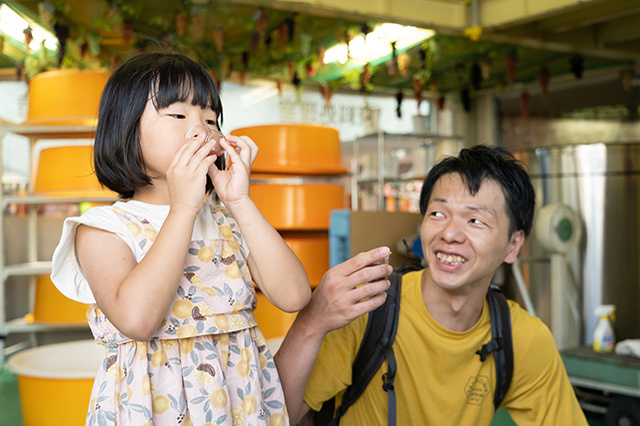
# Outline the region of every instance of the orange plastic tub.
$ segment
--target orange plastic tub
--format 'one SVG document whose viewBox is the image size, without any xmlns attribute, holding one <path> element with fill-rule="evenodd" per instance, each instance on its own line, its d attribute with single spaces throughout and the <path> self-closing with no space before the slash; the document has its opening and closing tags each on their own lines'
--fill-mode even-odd
<svg viewBox="0 0 640 426">
<path fill-rule="evenodd" d="M 341 162 L 341 148 L 338 130 L 331 127 L 307 124 L 276 124 L 241 128 L 229 132 L 236 136 L 247 135 L 258 145 L 260 151 L 252 167 L 252 172 L 265 173 L 278 173 L 300 175 L 334 175 L 347 173 Z"/>
<path fill-rule="evenodd" d="M 329 268 L 330 263 L 329 258 L 329 237 L 325 234 L 312 234 L 293 233 L 283 235 L 284 240 L 300 260 L 305 268 L 312 287 L 316 287 L 320 282 L 324 274 Z"/>
<path fill-rule="evenodd" d="M 87 70 L 65 69 L 45 72 L 37 75 L 30 81 L 28 107 L 26 125 L 75 125 L 96 126 L 100 96 L 109 77 L 108 73 L 102 70 Z"/>
<path fill-rule="evenodd" d="M 302 184 L 261 183 L 255 183 L 250 186 L 250 195 L 270 223 L 278 230 L 328 230 L 330 213 L 331 210 L 345 208 L 344 186 L 333 184 L 308 183 Z"/>
<path fill-rule="evenodd" d="M 47 196 L 104 196 L 115 195 L 114 193 L 101 187 L 93 170 L 92 145 L 65 145 L 44 148 L 40 150 L 37 156 L 37 163 L 34 167 L 36 175 L 31 179 L 34 184 L 33 191 Z"/>
<path fill-rule="evenodd" d="M 259 326 L 262 332 L 267 340 L 285 336 L 295 319 L 296 313 L 287 313 L 274 306 L 261 292 L 257 291 L 257 307 L 254 313 Z"/>
<path fill-rule="evenodd" d="M 95 376 L 104 358 L 105 349 L 91 339 L 47 345 L 26 350 L 10 357 L 7 364 L 8 370 L 17 375 L 24 426 L 84 425 L 90 401 L 91 390 Z"/>
<path fill-rule="evenodd" d="M 44 323 L 87 323 L 86 313 L 90 305 L 71 300 L 58 291 L 48 275 L 43 275 L 38 277 L 36 284 L 35 302 L 34 309 L 33 318 L 35 322 Z"/>
</svg>

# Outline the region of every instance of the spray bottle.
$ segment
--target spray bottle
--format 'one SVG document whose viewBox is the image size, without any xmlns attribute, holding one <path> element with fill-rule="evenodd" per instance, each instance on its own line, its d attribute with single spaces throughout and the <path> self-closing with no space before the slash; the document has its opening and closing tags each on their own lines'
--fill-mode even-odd
<svg viewBox="0 0 640 426">
<path fill-rule="evenodd" d="M 615 342 L 615 337 L 612 325 L 612 323 L 615 319 L 615 305 L 601 305 L 596 308 L 594 313 L 600 319 L 595 329 L 593 339 L 593 349 L 597 352 L 611 352 L 614 350 Z"/>
</svg>

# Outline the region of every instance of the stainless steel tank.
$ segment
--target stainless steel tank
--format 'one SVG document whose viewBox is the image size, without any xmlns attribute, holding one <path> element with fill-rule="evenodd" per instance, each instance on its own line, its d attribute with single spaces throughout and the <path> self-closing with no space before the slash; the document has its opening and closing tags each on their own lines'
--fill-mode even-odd
<svg viewBox="0 0 640 426">
<path fill-rule="evenodd" d="M 569 269 L 577 288 L 579 299 L 576 304 L 582 317 L 581 343 L 590 345 L 597 320 L 593 313 L 597 306 L 603 304 L 616 304 L 616 321 L 614 325 L 617 340 L 640 337 L 640 242 L 640 217 L 638 213 L 640 200 L 640 143 L 607 143 L 576 145 L 534 149 L 514 154 L 528 166 L 537 197 L 536 208 L 555 202 L 567 204 L 578 213 L 582 220 L 582 239 L 569 258 Z M 550 324 L 550 264 L 543 259 L 548 256 L 536 240 L 533 231 L 521 256 L 532 260 L 522 269 L 526 273 L 528 268 L 530 292 L 538 314 L 545 323 Z"/>
</svg>

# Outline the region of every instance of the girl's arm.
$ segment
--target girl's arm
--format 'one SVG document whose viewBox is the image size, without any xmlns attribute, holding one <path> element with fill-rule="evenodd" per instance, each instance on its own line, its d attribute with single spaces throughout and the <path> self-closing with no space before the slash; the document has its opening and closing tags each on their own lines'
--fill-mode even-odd
<svg viewBox="0 0 640 426">
<path fill-rule="evenodd" d="M 228 208 L 233 215 L 241 229 L 250 251 L 248 262 L 252 277 L 260 289 L 273 304 L 282 310 L 288 312 L 300 311 L 308 302 L 311 295 L 311 290 L 307 273 L 300 261 L 279 234 L 263 216 L 251 198 Z"/>
<path fill-rule="evenodd" d="M 311 293 L 308 277 L 302 264 L 279 234 L 262 214 L 249 195 L 249 183 L 250 167 L 257 154 L 258 148 L 249 137 L 239 137 L 228 135 L 221 142 L 231 160 L 231 167 L 223 172 L 213 166 L 209 171 L 217 193 L 237 222 L 250 250 L 248 262 L 252 277 L 260 289 L 271 302 L 283 311 L 292 312 L 302 309 L 309 300 Z"/>
<path fill-rule="evenodd" d="M 175 296 L 182 274 L 195 220 L 203 205 L 207 170 L 216 158 L 208 155 L 211 151 L 211 144 L 202 145 L 197 141 L 182 146 L 177 152 L 167 172 L 167 183 L 170 201 L 170 211 L 152 246 L 139 264 L 127 244 L 114 234 L 87 226 L 80 226 L 76 233 L 76 248 L 78 260 L 99 307 L 120 332 L 135 340 L 148 340 L 155 332 L 168 311 Z"/>
</svg>

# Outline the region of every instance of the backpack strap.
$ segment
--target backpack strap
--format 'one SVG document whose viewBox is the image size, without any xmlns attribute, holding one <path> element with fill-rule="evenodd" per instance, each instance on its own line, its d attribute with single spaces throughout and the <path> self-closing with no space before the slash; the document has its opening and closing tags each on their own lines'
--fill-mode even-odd
<svg viewBox="0 0 640 426">
<path fill-rule="evenodd" d="M 388 425 L 395 425 L 396 409 L 396 401 L 393 382 L 396 374 L 396 363 L 392 347 L 395 337 L 399 315 L 402 274 L 394 271 L 388 278 L 390 282 L 385 303 L 370 313 L 364 335 L 352 367 L 352 383 L 345 391 L 340 405 L 335 412 L 332 422 L 319 423 L 337 425 L 341 417 L 362 393 L 385 359 L 388 361 L 388 370 L 383 376 L 383 388 L 388 394 Z M 316 419 L 322 418 L 327 419 L 327 411 L 333 415 L 335 403 L 335 397 L 324 403 L 319 415 Z"/>
<path fill-rule="evenodd" d="M 393 384 L 395 377 L 397 366 L 394 354 L 392 347 L 393 341 L 391 343 L 388 347 L 385 356 L 388 362 L 388 371 L 382 375 L 383 383 L 383 389 L 388 395 L 388 415 L 387 426 L 395 426 L 396 422 L 396 397 Z M 397 321 L 396 326 L 397 328 Z"/>
<path fill-rule="evenodd" d="M 497 411 L 509 387 L 512 378 L 513 370 L 513 348 L 511 324 L 510 312 L 507 300 L 498 286 L 491 284 L 487 296 L 491 325 L 492 339 L 476 352 L 480 357 L 481 361 L 484 362 L 489 354 L 493 353 L 496 373 L 496 388 L 494 394 L 494 406 Z"/>
<path fill-rule="evenodd" d="M 335 397 L 325 401 L 320 411 L 315 414 L 315 425 L 337 426 L 342 416 L 357 399 L 386 358 L 389 366 L 387 373 L 383 374 L 383 388 L 388 394 L 388 419 L 387 424 L 391 426 L 396 424 L 396 398 L 393 384 L 396 371 L 396 362 L 392 347 L 398 325 L 402 276 L 405 271 L 395 271 L 389 276 L 390 284 L 385 303 L 369 314 L 367 325 L 361 344 L 352 367 L 352 384 L 345 390 L 341 406 L 335 409 Z M 498 409 L 509 387 L 513 372 L 513 351 L 510 312 L 507 300 L 499 287 L 491 284 L 487 296 L 491 323 L 492 339 L 476 352 L 484 363 L 489 354 L 493 353 L 496 369 L 496 388 L 494 394 L 494 407 Z"/>
</svg>

